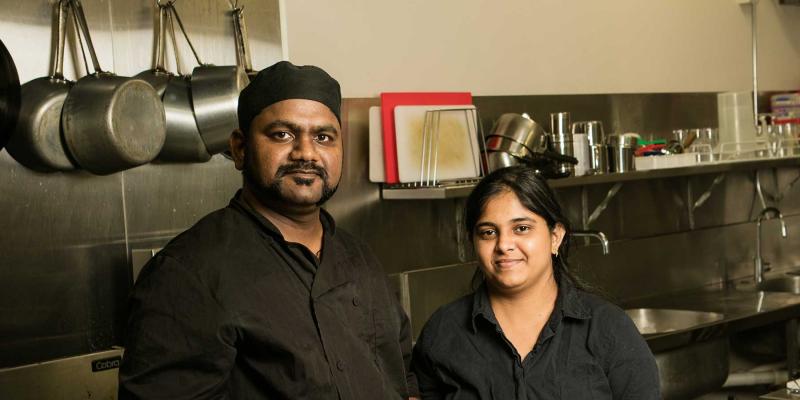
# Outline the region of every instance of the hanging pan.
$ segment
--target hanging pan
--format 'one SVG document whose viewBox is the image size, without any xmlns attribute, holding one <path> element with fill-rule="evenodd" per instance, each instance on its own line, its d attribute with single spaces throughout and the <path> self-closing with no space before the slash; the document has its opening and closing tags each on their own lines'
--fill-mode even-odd
<svg viewBox="0 0 800 400">
<path fill-rule="evenodd" d="M 178 24 L 192 51 L 199 66 L 195 67 L 191 76 L 191 97 L 195 118 L 203 141 L 209 154 L 216 154 L 228 150 L 228 140 L 231 133 L 238 128 L 237 108 L 239 92 L 250 82 L 244 70 L 238 66 L 216 66 L 202 63 L 194 47 L 176 10 L 173 5 L 171 10 L 175 20 Z"/>
<path fill-rule="evenodd" d="M 178 76 L 173 77 L 166 86 L 163 98 L 163 104 L 166 116 L 166 125 L 167 133 L 163 148 L 158 156 L 158 161 L 175 162 L 207 162 L 211 157 L 200 135 L 194 115 L 191 102 L 190 77 L 181 74 L 182 70 L 180 58 L 178 54 L 176 36 L 172 16 L 168 9 L 171 5 L 161 6 L 165 17 L 165 23 L 170 27 L 169 32 L 172 42 Z"/>
<path fill-rule="evenodd" d="M 69 9 L 68 0 L 62 0 L 54 5 L 53 33 L 54 45 L 52 50 L 49 76 L 34 79 L 22 85 L 20 114 L 16 129 L 7 146 L 7 150 L 14 159 L 27 168 L 42 172 L 66 171 L 76 169 L 75 165 L 68 155 L 61 133 L 61 113 L 64 102 L 73 83 L 65 79 L 62 73 L 66 31 Z"/>
<path fill-rule="evenodd" d="M 161 0 L 157 0 L 157 7 L 158 10 L 157 23 L 154 34 L 156 34 L 153 58 L 154 62 L 153 68 L 149 70 L 141 72 L 132 78 L 142 79 L 151 85 L 156 91 L 160 97 L 163 97 L 167 84 L 173 76 L 170 72 L 166 70 L 164 61 L 165 45 L 165 20 L 166 8 L 161 4 Z"/>
<path fill-rule="evenodd" d="M 79 79 L 70 91 L 65 101 L 62 116 L 62 123 L 65 141 L 72 156 L 81 167 L 95 174 L 110 174 L 150 162 L 156 157 L 164 144 L 166 129 L 164 108 L 155 89 L 143 80 L 117 76 L 100 68 L 80 1 L 70 0 L 72 12 L 88 49 L 95 72 Z"/>
<path fill-rule="evenodd" d="M 0 151 L 5 146 L 11 136 L 17 122 L 18 115 L 20 104 L 20 87 L 18 75 L 15 64 L 9 52 L 0 39 Z"/>
</svg>

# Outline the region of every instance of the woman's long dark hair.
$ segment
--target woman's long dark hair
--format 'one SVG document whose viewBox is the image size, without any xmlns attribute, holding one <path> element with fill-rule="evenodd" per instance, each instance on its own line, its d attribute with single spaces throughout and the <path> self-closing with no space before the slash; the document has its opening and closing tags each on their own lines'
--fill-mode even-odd
<svg viewBox="0 0 800 400">
<path fill-rule="evenodd" d="M 465 213 L 465 227 L 470 240 L 473 240 L 474 229 L 487 203 L 496 196 L 506 192 L 513 192 L 524 207 L 543 218 L 551 231 L 560 223 L 566 232 L 558 250 L 557 255 L 551 255 L 555 278 L 558 283 L 565 278 L 582 289 L 583 285 L 569 272 L 567 261 L 570 243 L 571 225 L 563 213 L 554 193 L 544 180 L 532 168 L 521 166 L 515 166 L 497 170 L 484 177 L 476 186 L 467 199 Z"/>
</svg>

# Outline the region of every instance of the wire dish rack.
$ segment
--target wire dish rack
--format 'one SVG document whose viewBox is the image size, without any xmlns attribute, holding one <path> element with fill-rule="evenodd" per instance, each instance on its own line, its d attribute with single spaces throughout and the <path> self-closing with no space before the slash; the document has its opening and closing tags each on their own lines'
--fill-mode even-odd
<svg viewBox="0 0 800 400">
<path fill-rule="evenodd" d="M 383 184 L 383 188 L 392 190 L 395 194 L 399 193 L 398 189 L 405 189 L 414 190 L 413 194 L 409 194 L 408 198 L 428 198 L 461 197 L 465 189 L 468 193 L 485 174 L 485 161 L 484 135 L 478 110 L 474 107 L 449 107 L 438 109 L 426 110 L 419 145 L 419 181 L 391 184 Z M 475 176 L 452 179 L 443 178 L 442 155 L 452 150 L 445 146 L 452 145 L 453 140 L 462 143 L 468 143 L 469 153 L 466 161 L 475 173 Z M 455 119 L 463 121 L 463 137 L 443 139 L 446 134 L 452 134 L 453 130 L 443 133 L 443 121 Z"/>
</svg>

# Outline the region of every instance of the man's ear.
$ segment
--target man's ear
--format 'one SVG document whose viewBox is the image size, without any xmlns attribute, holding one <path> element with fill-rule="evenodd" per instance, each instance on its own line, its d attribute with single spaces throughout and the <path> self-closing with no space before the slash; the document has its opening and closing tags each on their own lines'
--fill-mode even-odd
<svg viewBox="0 0 800 400">
<path fill-rule="evenodd" d="M 234 162 L 235 168 L 241 171 L 244 167 L 244 159 L 247 143 L 247 139 L 244 133 L 239 129 L 235 129 L 231 134 L 229 138 L 229 149 Z"/>
</svg>

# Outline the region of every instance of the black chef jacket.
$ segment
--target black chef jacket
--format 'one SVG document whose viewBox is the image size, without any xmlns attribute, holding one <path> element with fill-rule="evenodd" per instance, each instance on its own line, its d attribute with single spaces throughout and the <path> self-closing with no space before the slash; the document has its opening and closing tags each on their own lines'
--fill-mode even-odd
<svg viewBox="0 0 800 400">
<path fill-rule="evenodd" d="M 210 214 L 171 241 L 142 271 L 132 293 L 124 356 L 120 372 L 120 398 L 169 399 L 395 399 L 417 394 L 416 382 L 409 370 L 411 346 L 408 319 L 388 288 L 385 274 L 375 257 L 364 244 L 335 226 L 332 217 L 323 210 L 321 216 L 324 232 L 321 262 L 303 245 L 285 241 L 277 228 L 241 200 L 238 193 L 227 207 Z"/>
<path fill-rule="evenodd" d="M 505 336 L 491 308 L 485 284 L 473 294 L 462 298 L 439 309 L 426 324 L 414 349 L 412 368 L 418 378 L 422 399 L 494 399 L 498 400 L 547 399 L 607 399 L 660 400 L 658 371 L 651 351 L 631 320 L 621 309 L 595 296 L 576 289 L 567 279 L 561 279 L 555 307 L 547 323 L 543 328 L 533 349 L 524 360 Z"/>
</svg>

